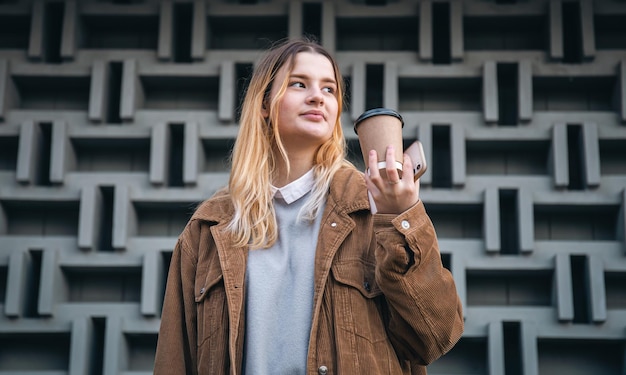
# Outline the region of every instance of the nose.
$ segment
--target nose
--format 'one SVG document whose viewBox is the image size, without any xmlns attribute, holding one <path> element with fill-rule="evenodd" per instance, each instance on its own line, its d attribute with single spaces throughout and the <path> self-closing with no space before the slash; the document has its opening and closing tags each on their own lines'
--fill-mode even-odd
<svg viewBox="0 0 626 375">
<path fill-rule="evenodd" d="M 321 89 L 314 87 L 310 89 L 309 96 L 307 97 L 307 101 L 308 103 L 321 105 L 324 101 L 323 93 Z"/>
</svg>

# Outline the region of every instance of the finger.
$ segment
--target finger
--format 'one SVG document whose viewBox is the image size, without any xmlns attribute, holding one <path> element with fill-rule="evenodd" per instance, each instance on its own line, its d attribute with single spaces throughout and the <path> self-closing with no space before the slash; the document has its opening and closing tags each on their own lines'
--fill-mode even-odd
<svg viewBox="0 0 626 375">
<path fill-rule="evenodd" d="M 368 154 L 368 168 L 365 174 L 365 179 L 367 188 L 373 196 L 379 196 L 380 192 L 384 186 L 384 182 L 381 177 L 378 167 L 378 158 L 376 150 L 371 150 Z"/>
<path fill-rule="evenodd" d="M 408 154 L 403 154 L 403 167 L 402 180 L 405 181 L 413 181 L 413 164 L 412 160 Z"/>
<path fill-rule="evenodd" d="M 378 186 L 371 180 L 370 176 L 366 173 L 365 174 L 365 181 L 367 190 L 370 192 L 373 197 L 375 196 L 379 196 L 380 194 L 380 190 Z"/>
<path fill-rule="evenodd" d="M 370 150 L 368 156 L 368 174 L 370 179 L 376 179 L 380 178 L 380 174 L 378 168 L 378 156 L 376 151 L 374 150 Z"/>
<path fill-rule="evenodd" d="M 385 168 L 387 176 L 388 182 L 391 184 L 396 184 L 400 181 L 400 177 L 398 171 L 396 167 L 395 152 L 395 148 L 391 145 L 386 148 L 386 168 Z"/>
</svg>

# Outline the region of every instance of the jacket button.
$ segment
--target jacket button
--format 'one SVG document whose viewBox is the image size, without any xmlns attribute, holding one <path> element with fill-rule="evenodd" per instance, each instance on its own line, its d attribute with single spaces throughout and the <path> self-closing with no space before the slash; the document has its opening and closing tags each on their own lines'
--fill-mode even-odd
<svg viewBox="0 0 626 375">
<path fill-rule="evenodd" d="M 337 227 L 337 223 L 335 222 L 334 222 L 330 224 L 332 228 L 333 226 L 333 228 Z"/>
<path fill-rule="evenodd" d="M 402 228 L 404 229 L 408 229 L 410 228 L 410 224 L 407 220 L 403 220 L 401 223 Z"/>
<path fill-rule="evenodd" d="M 328 368 L 325 366 L 323 365 L 318 368 L 318 374 L 323 375 L 329 374 L 328 373 Z"/>
<path fill-rule="evenodd" d="M 369 282 L 367 281 L 364 282 L 364 287 L 366 291 L 370 292 L 371 291 L 371 287 Z"/>
<path fill-rule="evenodd" d="M 201 288 L 200 293 L 201 294 L 203 294 L 205 292 L 205 288 L 203 288 L 205 287 Z"/>
</svg>

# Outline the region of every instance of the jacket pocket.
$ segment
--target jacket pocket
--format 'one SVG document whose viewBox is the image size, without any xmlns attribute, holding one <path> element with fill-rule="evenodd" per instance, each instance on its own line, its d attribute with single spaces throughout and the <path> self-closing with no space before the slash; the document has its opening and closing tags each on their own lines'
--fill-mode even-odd
<svg viewBox="0 0 626 375">
<path fill-rule="evenodd" d="M 342 330 L 372 342 L 376 342 L 387 339 L 382 311 L 384 302 L 384 297 L 375 279 L 375 264 L 357 259 L 335 263 L 332 267 L 332 273 L 336 283 L 333 289 L 334 308 L 337 327 Z"/>
<path fill-rule="evenodd" d="M 333 264 L 331 268 L 335 279 L 341 284 L 355 288 L 362 294 L 364 298 L 374 298 L 382 293 L 375 280 L 375 264 L 363 261 L 359 259 L 339 262 Z"/>
<path fill-rule="evenodd" d="M 367 374 L 399 374 L 403 373 L 394 350 L 387 335 L 386 322 L 387 307 L 385 298 L 375 279 L 375 264 L 361 259 L 349 259 L 334 264 L 331 268 L 334 282 L 331 286 L 333 316 L 335 323 L 335 339 L 339 356 L 344 358 L 340 359 L 344 366 L 342 373 Z"/>
</svg>

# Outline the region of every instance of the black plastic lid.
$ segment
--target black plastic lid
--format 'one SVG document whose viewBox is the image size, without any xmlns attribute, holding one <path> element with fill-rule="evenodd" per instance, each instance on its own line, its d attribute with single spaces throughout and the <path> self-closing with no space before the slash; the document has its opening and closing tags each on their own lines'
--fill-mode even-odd
<svg viewBox="0 0 626 375">
<path fill-rule="evenodd" d="M 404 126 L 404 122 L 402 116 L 396 111 L 392 109 L 386 108 L 374 108 L 366 111 L 360 115 L 357 119 L 354 124 L 354 131 L 358 136 L 357 128 L 358 124 L 362 121 L 368 118 L 379 115 L 388 115 L 393 116 L 397 118 L 401 121 L 402 127 Z"/>
</svg>

